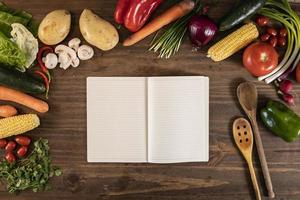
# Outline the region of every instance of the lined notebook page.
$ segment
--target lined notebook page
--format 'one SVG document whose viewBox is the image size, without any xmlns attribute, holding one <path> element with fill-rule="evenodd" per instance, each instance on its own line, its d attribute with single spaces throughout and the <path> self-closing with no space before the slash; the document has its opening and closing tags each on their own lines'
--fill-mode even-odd
<svg viewBox="0 0 300 200">
<path fill-rule="evenodd" d="M 112 77 L 104 78 L 88 78 L 87 81 L 87 155 L 88 162 L 124 162 L 128 163 L 133 162 L 147 162 L 146 110 L 146 78 L 122 78 Z"/>
<path fill-rule="evenodd" d="M 149 162 L 158 163 L 196 162 L 208 161 L 209 157 L 209 132 L 208 128 L 209 118 L 209 79 L 205 77 L 154 77 L 152 78 L 148 78 L 148 158 Z"/>
</svg>

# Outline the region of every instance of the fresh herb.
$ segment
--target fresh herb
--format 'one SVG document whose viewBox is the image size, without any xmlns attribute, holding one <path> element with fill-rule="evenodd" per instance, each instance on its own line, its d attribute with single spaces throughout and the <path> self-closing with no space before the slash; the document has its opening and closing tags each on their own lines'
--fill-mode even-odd
<svg viewBox="0 0 300 200">
<path fill-rule="evenodd" d="M 7 161 L 3 161 L 0 165 L 0 179 L 4 179 L 7 183 L 7 190 L 11 193 L 17 193 L 25 190 L 30 189 L 34 192 L 42 191 L 50 189 L 49 179 L 54 176 L 59 176 L 63 173 L 59 168 L 52 166 L 50 157 L 49 150 L 48 140 L 44 139 L 40 139 L 34 143 L 34 148 L 30 155 L 26 158 L 19 161 L 13 164 L 9 164 Z"/>
<path fill-rule="evenodd" d="M 191 18 L 191 17 L 200 12 L 203 7 L 201 0 L 195 0 L 195 6 L 194 10 L 185 16 L 179 19 L 169 26 L 165 31 L 165 32 L 160 35 L 160 37 L 157 33 L 151 44 L 150 51 L 152 50 L 155 52 L 159 52 L 159 58 L 169 58 L 176 53 L 177 53 L 187 32 L 187 24 Z"/>
</svg>

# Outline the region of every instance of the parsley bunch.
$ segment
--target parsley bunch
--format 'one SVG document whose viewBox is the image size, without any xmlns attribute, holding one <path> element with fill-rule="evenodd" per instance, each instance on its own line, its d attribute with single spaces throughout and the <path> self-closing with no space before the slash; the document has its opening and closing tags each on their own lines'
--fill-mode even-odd
<svg viewBox="0 0 300 200">
<path fill-rule="evenodd" d="M 25 190 L 30 189 L 34 192 L 42 191 L 50 189 L 50 185 L 48 183 L 50 178 L 54 176 L 59 176 L 62 174 L 61 170 L 56 167 L 52 166 L 50 157 L 49 150 L 48 140 L 44 139 L 38 139 L 34 144 L 34 148 L 28 157 L 21 160 L 13 164 L 9 164 L 7 161 L 3 161 L 0 165 L 0 179 L 4 179 L 7 183 L 7 188 L 10 193 L 17 193 Z"/>
</svg>

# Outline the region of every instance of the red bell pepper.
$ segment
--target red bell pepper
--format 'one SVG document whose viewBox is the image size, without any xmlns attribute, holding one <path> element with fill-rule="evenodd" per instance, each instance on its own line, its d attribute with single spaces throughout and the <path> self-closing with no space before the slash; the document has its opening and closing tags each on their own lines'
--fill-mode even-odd
<svg viewBox="0 0 300 200">
<path fill-rule="evenodd" d="M 145 23 L 146 23 L 150 16 L 163 1 L 164 0 L 119 0 L 115 11 L 114 17 L 116 22 L 120 24 L 124 24 L 125 27 L 132 32 L 135 32 L 142 28 Z"/>
</svg>

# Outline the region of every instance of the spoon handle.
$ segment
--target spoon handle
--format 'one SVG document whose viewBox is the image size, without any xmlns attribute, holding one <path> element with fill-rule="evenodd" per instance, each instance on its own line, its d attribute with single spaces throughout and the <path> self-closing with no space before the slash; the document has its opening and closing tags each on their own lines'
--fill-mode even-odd
<svg viewBox="0 0 300 200">
<path fill-rule="evenodd" d="M 259 188 L 257 181 L 256 175 L 255 173 L 255 169 L 254 171 L 252 160 L 250 161 L 248 161 L 248 165 L 251 177 L 251 178 L 253 185 L 256 196 L 256 198 L 257 200 L 261 200 L 261 196 Z"/>
<path fill-rule="evenodd" d="M 269 171 L 268 166 L 266 159 L 262 142 L 259 131 L 256 119 L 255 117 L 251 117 L 250 119 L 253 127 L 254 135 L 256 146 L 258 153 L 264 177 L 266 185 L 268 192 L 268 196 L 271 198 L 275 198 L 275 194 L 274 193 L 271 179 Z"/>
</svg>

